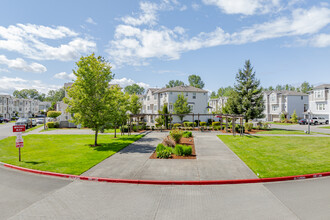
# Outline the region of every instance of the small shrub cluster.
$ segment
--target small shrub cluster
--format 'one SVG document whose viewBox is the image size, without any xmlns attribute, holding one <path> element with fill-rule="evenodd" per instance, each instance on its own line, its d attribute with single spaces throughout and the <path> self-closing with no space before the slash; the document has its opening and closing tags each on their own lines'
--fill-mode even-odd
<svg viewBox="0 0 330 220">
<path fill-rule="evenodd" d="M 171 130 L 170 132 L 170 136 L 175 142 L 176 143 L 180 143 L 181 137 L 182 139 L 183 132 L 181 130 L 175 129 L 176 130 Z"/>
<path fill-rule="evenodd" d="M 219 126 L 220 126 L 220 122 L 212 122 L 212 127 Z"/>
<path fill-rule="evenodd" d="M 167 147 L 162 144 L 158 144 L 158 146 L 156 148 L 157 158 L 163 158 L 165 159 L 170 158 L 172 153 L 173 153 L 173 151 L 171 147 Z"/>
<path fill-rule="evenodd" d="M 173 128 L 177 128 L 181 126 L 181 124 L 179 123 L 175 123 L 174 125 L 173 123 Z"/>
<path fill-rule="evenodd" d="M 245 122 L 244 127 L 246 131 L 251 131 L 253 127 L 253 123 L 246 123 Z"/>
<path fill-rule="evenodd" d="M 183 145 L 177 144 L 174 149 L 174 154 L 180 156 L 188 156 L 192 154 L 192 147 L 190 146 Z"/>
<path fill-rule="evenodd" d="M 192 137 L 192 132 L 188 131 L 184 131 L 182 137 L 187 138 Z"/>
<path fill-rule="evenodd" d="M 208 124 L 205 122 L 200 122 L 200 126 L 206 126 Z"/>
<path fill-rule="evenodd" d="M 47 122 L 46 125 L 48 128 L 59 128 L 59 122 Z"/>
</svg>

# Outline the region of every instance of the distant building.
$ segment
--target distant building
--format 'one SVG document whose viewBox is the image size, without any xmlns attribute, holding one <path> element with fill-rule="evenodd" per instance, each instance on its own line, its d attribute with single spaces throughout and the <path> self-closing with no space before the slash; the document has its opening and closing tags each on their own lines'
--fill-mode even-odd
<svg viewBox="0 0 330 220">
<path fill-rule="evenodd" d="M 169 113 L 174 113 L 174 106 L 173 106 L 177 99 L 179 94 L 183 94 L 186 99 L 187 97 L 188 104 L 191 108 L 191 113 L 196 114 L 195 120 L 197 120 L 197 114 L 207 114 L 208 98 L 208 92 L 205 90 L 197 88 L 190 86 L 177 86 L 170 88 L 163 88 L 159 89 L 155 88 L 149 88 L 144 96 L 140 96 L 140 100 L 142 100 L 142 108 L 141 113 L 148 114 L 158 114 L 158 111 L 162 109 L 166 103 L 168 107 Z M 148 116 L 145 120 L 149 123 L 155 123 L 155 116 Z M 173 118 L 173 123 L 180 122 L 179 117 L 175 116 Z M 190 118 L 186 117 L 182 120 L 187 120 L 192 121 L 191 115 Z M 205 120 L 206 117 L 200 117 L 200 120 Z"/>
<path fill-rule="evenodd" d="M 268 91 L 264 93 L 264 102 L 265 108 L 264 113 L 266 121 L 280 121 L 280 116 L 283 112 L 288 120 L 293 113 L 296 109 L 296 113 L 299 119 L 304 117 L 304 113 L 308 108 L 308 94 L 300 92 L 290 91 Z"/>
<path fill-rule="evenodd" d="M 44 110 L 43 106 L 48 106 L 47 110 L 51 106 L 50 102 L 41 102 L 38 100 L 34 99 L 30 99 L 16 98 L 12 96 L 8 95 L 0 95 L 0 115 L 5 118 L 9 119 L 17 115 L 19 117 L 25 118 L 34 116 L 39 115 L 41 110 Z"/>
<path fill-rule="evenodd" d="M 218 113 L 222 112 L 228 99 L 228 97 L 217 97 L 219 98 L 215 98 L 209 99 L 209 106 L 213 108 L 209 109 L 209 113 Z"/>
<path fill-rule="evenodd" d="M 60 127 L 76 127 L 76 125 L 74 123 L 70 122 L 72 119 L 72 114 L 66 111 L 68 106 L 67 104 L 62 101 L 56 103 L 56 109 L 57 111 L 61 111 L 61 115 L 56 119 L 60 121 Z M 65 92 L 65 97 L 68 98 L 69 98 L 66 90 L 67 88 L 72 86 L 74 84 L 72 83 L 66 83 L 64 84 Z"/>
<path fill-rule="evenodd" d="M 309 108 L 311 111 L 313 116 L 322 117 L 329 120 L 330 118 L 330 84 L 323 84 L 321 85 L 316 87 L 312 90 L 308 92 L 309 94 Z M 307 114 L 307 111 L 304 113 Z"/>
</svg>

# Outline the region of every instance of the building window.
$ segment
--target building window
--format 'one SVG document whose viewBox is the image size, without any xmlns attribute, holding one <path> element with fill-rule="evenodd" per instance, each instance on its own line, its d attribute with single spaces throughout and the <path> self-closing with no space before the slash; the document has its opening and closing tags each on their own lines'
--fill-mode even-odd
<svg viewBox="0 0 330 220">
<path fill-rule="evenodd" d="M 193 93 L 193 99 L 196 99 L 196 93 Z"/>
<path fill-rule="evenodd" d="M 303 100 L 303 96 L 301 96 L 301 100 Z"/>
<path fill-rule="evenodd" d="M 317 104 L 317 110 L 320 111 L 324 111 L 325 109 L 325 104 Z"/>
<path fill-rule="evenodd" d="M 173 105 L 171 103 L 169 106 L 169 110 L 172 110 L 173 109 Z"/>
<path fill-rule="evenodd" d="M 275 95 L 273 95 L 275 94 L 271 95 L 271 101 L 274 102 L 275 100 Z"/>
<path fill-rule="evenodd" d="M 323 98 L 324 96 L 324 91 L 322 90 L 318 90 L 314 92 L 315 99 L 316 98 Z"/>
<path fill-rule="evenodd" d="M 148 110 L 150 110 L 150 106 L 148 104 L 147 109 Z"/>
<path fill-rule="evenodd" d="M 186 96 L 188 96 L 188 92 L 187 91 Z"/>
<path fill-rule="evenodd" d="M 272 105 L 272 111 L 277 111 L 278 110 L 278 106 L 276 105 Z"/>
<path fill-rule="evenodd" d="M 149 101 L 150 100 L 150 96 L 147 96 L 147 100 Z"/>
<path fill-rule="evenodd" d="M 155 101 L 157 99 L 157 95 L 155 93 L 154 97 Z"/>
<path fill-rule="evenodd" d="M 157 106 L 155 105 L 154 107 L 154 111 L 157 111 Z"/>
<path fill-rule="evenodd" d="M 190 110 L 193 111 L 194 109 L 194 105 L 190 104 L 187 105 L 190 106 Z"/>
</svg>

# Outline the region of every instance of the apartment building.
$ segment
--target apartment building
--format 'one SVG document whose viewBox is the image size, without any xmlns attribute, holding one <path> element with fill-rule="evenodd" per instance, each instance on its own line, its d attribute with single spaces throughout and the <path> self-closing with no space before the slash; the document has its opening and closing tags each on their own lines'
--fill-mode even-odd
<svg viewBox="0 0 330 220">
<path fill-rule="evenodd" d="M 56 119 L 60 122 L 60 127 L 75 127 L 77 126 L 73 123 L 69 121 L 72 120 L 72 116 L 71 113 L 66 112 L 68 105 L 62 101 L 58 102 L 57 102 L 56 106 L 56 110 L 62 112 L 60 116 Z M 66 83 L 64 84 L 65 92 L 65 97 L 69 98 L 68 97 L 66 89 L 67 88 L 73 85 L 73 83 Z"/>
<path fill-rule="evenodd" d="M 196 114 L 205 114 L 209 111 L 207 110 L 208 102 L 208 92 L 205 90 L 197 88 L 190 86 L 176 86 L 178 87 L 156 89 L 158 88 L 149 88 L 144 96 L 140 98 L 142 101 L 142 108 L 141 113 L 148 114 L 157 114 L 159 110 L 161 110 L 166 103 L 170 114 L 174 112 L 174 108 L 173 104 L 175 103 L 177 99 L 179 94 L 183 94 L 187 98 L 188 104 L 191 108 L 191 113 Z M 148 116 L 145 120 L 150 123 L 154 123 L 155 116 Z M 173 122 L 180 122 L 179 117 L 175 116 L 173 118 Z M 192 118 L 187 116 L 182 120 L 192 120 Z M 200 120 L 203 120 L 206 117 L 200 117 Z"/>
<path fill-rule="evenodd" d="M 209 113 L 218 113 L 222 112 L 223 107 L 224 108 L 227 101 L 228 97 L 217 97 L 219 98 L 214 98 L 209 100 L 209 106 L 213 108 L 211 108 L 209 109 Z"/>
<path fill-rule="evenodd" d="M 330 92 L 330 84 L 323 84 L 316 87 L 312 90 L 308 92 L 309 94 L 309 108 L 313 116 L 322 117 L 323 117 L 329 120 L 330 118 Z"/>
<path fill-rule="evenodd" d="M 266 121 L 280 121 L 280 116 L 283 112 L 288 120 L 290 117 L 296 109 L 296 113 L 299 119 L 304 117 L 304 113 L 308 108 L 308 94 L 292 91 L 268 91 L 264 93 L 264 98 L 265 108 L 264 113 Z"/>
<path fill-rule="evenodd" d="M 18 115 L 18 117 L 22 117 L 24 118 L 28 117 L 32 117 L 35 115 L 39 114 L 39 110 L 43 110 L 42 106 L 44 106 L 45 105 L 49 106 L 52 105 L 48 102 L 43 102 L 43 103 L 41 107 L 40 106 L 40 101 L 33 99 L 28 99 L 16 98 L 12 96 L 8 95 L 0 95 L 0 115 L 2 115 L 2 117 L 10 119 L 12 117 Z"/>
</svg>

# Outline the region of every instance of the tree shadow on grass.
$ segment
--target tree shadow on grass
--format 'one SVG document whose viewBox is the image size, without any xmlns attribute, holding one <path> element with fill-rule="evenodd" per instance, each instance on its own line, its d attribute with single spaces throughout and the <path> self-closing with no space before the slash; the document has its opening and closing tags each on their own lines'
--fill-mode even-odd
<svg viewBox="0 0 330 220">
<path fill-rule="evenodd" d="M 41 164 L 46 162 L 43 161 L 39 161 L 41 162 L 35 161 L 21 161 L 28 164 L 36 165 Z"/>
<path fill-rule="evenodd" d="M 257 138 L 257 139 L 262 137 L 258 136 L 252 135 L 245 135 L 245 137 L 250 138 Z"/>
</svg>

